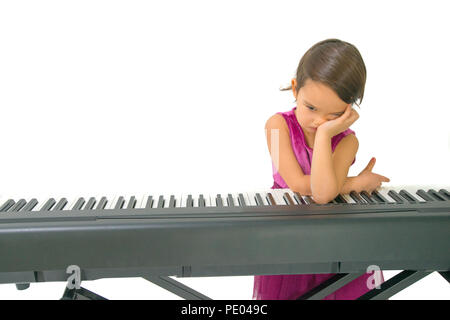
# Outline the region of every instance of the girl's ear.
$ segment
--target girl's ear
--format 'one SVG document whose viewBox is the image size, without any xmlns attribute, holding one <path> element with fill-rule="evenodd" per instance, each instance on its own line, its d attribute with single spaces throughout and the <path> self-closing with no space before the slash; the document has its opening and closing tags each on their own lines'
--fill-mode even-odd
<svg viewBox="0 0 450 320">
<path fill-rule="evenodd" d="M 293 90 L 294 98 L 297 99 L 297 95 L 298 93 L 296 89 L 297 85 L 297 82 L 295 78 L 291 80 L 292 90 Z"/>
</svg>

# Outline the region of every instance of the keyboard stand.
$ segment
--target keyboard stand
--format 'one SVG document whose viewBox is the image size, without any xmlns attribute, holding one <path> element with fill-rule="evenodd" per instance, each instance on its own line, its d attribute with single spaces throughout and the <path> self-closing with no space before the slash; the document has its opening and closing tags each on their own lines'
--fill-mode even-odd
<svg viewBox="0 0 450 320">
<path fill-rule="evenodd" d="M 404 270 L 381 284 L 379 289 L 375 288 L 369 291 L 356 300 L 386 300 L 420 280 L 434 271 L 422 271 Z M 320 284 L 303 295 L 297 298 L 297 300 L 320 300 L 344 286 L 355 279 L 363 275 L 365 273 L 337 273 L 337 274 Z M 167 276 L 146 276 L 142 278 L 186 300 L 210 300 L 212 299 L 191 288 Z M 78 289 L 70 289 L 66 287 L 61 300 L 107 300 L 107 299 L 93 292 L 82 287 Z M 450 283 L 450 271 L 437 271 L 441 276 Z M 31 284 L 28 283 L 15 284 L 18 290 L 26 290 Z"/>
<path fill-rule="evenodd" d="M 164 276 L 148 276 L 142 278 L 151 282 L 156 285 L 183 298 L 187 300 L 210 300 L 212 299 L 179 282 L 168 277 Z M 78 289 L 70 289 L 66 287 L 63 296 L 60 300 L 107 300 L 107 299 L 93 292 L 82 287 Z"/>
<path fill-rule="evenodd" d="M 97 294 L 82 287 L 78 289 L 70 289 L 66 287 L 63 296 L 60 300 L 107 300 L 107 299 Z"/>
</svg>

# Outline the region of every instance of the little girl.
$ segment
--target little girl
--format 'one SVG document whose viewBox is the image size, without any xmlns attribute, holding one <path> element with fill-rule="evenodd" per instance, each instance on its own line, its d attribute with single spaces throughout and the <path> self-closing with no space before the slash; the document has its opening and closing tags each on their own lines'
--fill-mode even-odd
<svg viewBox="0 0 450 320">
<path fill-rule="evenodd" d="M 281 90 L 292 90 L 296 101 L 296 107 L 289 111 L 276 113 L 266 123 L 267 142 L 271 153 L 274 183 L 271 189 L 288 188 L 303 195 L 310 195 L 316 203 L 328 203 L 339 194 L 347 194 L 353 190 L 357 192 L 365 191 L 372 192 L 384 182 L 391 181 L 386 177 L 371 172 L 376 161 L 373 157 L 364 170 L 356 177 L 347 177 L 349 167 L 354 163 L 359 144 L 354 131 L 348 127 L 360 117 L 352 107 L 353 103 L 360 104 L 363 98 L 366 79 L 366 70 L 364 62 L 357 48 L 351 44 L 337 39 L 329 39 L 317 43 L 308 50 L 301 59 L 297 69 L 296 78 L 291 80 L 292 86 Z M 306 274 L 304 275 L 263 275 L 254 277 L 253 299 L 273 300 L 278 299 L 285 300 L 298 298 L 335 274 Z M 384 281 L 381 271 L 380 274 L 366 273 L 326 297 L 325 300 L 354 300 L 374 287 L 368 285 L 373 278 L 380 280 L 375 286 Z"/>
</svg>

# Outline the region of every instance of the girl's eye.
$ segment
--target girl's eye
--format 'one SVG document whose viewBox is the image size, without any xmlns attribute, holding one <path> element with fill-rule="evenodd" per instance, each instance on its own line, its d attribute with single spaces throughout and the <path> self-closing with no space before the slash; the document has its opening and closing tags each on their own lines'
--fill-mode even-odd
<svg viewBox="0 0 450 320">
<path fill-rule="evenodd" d="M 310 106 L 307 106 L 308 109 L 313 110 L 314 108 Z"/>
</svg>

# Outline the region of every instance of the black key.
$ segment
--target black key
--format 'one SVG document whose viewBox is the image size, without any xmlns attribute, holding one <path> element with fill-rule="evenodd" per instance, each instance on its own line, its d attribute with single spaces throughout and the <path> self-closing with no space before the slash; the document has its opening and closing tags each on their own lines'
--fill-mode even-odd
<svg viewBox="0 0 450 320">
<path fill-rule="evenodd" d="M 246 203 L 244 197 L 242 193 L 239 193 L 238 197 L 239 205 L 239 206 L 244 207 L 248 205 Z"/>
<path fill-rule="evenodd" d="M 23 212 L 28 211 L 32 211 L 32 209 L 36 206 L 38 202 L 37 199 L 34 198 L 30 200 L 21 211 Z"/>
<path fill-rule="evenodd" d="M 353 191 L 351 191 L 349 195 L 351 196 L 353 200 L 359 204 L 365 204 L 365 202 L 357 192 Z"/>
<path fill-rule="evenodd" d="M 206 206 L 205 201 L 205 200 L 202 194 L 200 194 L 198 201 L 198 206 L 200 207 L 204 207 Z"/>
<path fill-rule="evenodd" d="M 171 195 L 169 201 L 169 206 L 167 207 L 172 208 L 174 208 L 176 204 L 175 201 L 175 196 L 173 195 Z"/>
<path fill-rule="evenodd" d="M 127 209 L 133 209 L 135 208 L 136 200 L 135 196 L 131 196 L 127 206 Z"/>
<path fill-rule="evenodd" d="M 444 189 L 440 189 L 439 192 L 440 194 L 444 196 L 449 200 L 450 200 L 450 192 Z"/>
<path fill-rule="evenodd" d="M 365 191 L 366 190 L 360 192 L 361 197 L 365 199 L 367 203 L 371 204 L 375 204 L 377 202 L 367 193 L 369 192 Z"/>
<path fill-rule="evenodd" d="M 164 204 L 164 199 L 163 195 L 160 195 L 158 201 L 157 208 L 163 208 Z"/>
<path fill-rule="evenodd" d="M 435 201 L 435 199 L 426 193 L 423 189 L 419 189 L 416 193 L 417 194 L 423 198 L 424 200 L 429 201 Z"/>
<path fill-rule="evenodd" d="M 191 194 L 189 194 L 187 199 L 186 202 L 186 207 L 193 207 L 193 198 Z"/>
<path fill-rule="evenodd" d="M 303 198 L 298 192 L 294 192 L 294 198 L 297 202 L 299 205 L 306 204 L 305 200 Z"/>
<path fill-rule="evenodd" d="M 229 207 L 233 207 L 235 206 L 233 198 L 231 194 L 228 194 L 227 198 L 227 202 Z"/>
<path fill-rule="evenodd" d="M 41 211 L 48 211 L 53 207 L 56 202 L 54 198 L 49 198 L 51 199 L 48 199 L 40 210 Z"/>
<path fill-rule="evenodd" d="M 412 195 L 407 191 L 403 189 L 401 191 L 400 189 L 399 195 L 406 199 L 409 203 L 419 203 L 419 201 Z"/>
<path fill-rule="evenodd" d="M 266 198 L 268 202 L 272 205 L 276 205 L 275 199 L 274 199 L 272 194 L 269 192 L 268 191 Z"/>
<path fill-rule="evenodd" d="M 440 201 L 446 201 L 446 200 L 443 196 L 433 189 L 431 189 L 428 191 L 428 195 L 429 194 L 436 199 Z"/>
<path fill-rule="evenodd" d="M 10 209 L 9 212 L 16 212 L 20 210 L 26 203 L 26 200 L 25 199 L 21 199 L 15 203 Z"/>
<path fill-rule="evenodd" d="M 53 209 L 53 211 L 62 210 L 67 203 L 68 202 L 66 198 L 61 198 L 63 199 L 60 199 Z"/>
<path fill-rule="evenodd" d="M 346 204 L 347 202 L 341 194 L 337 194 L 339 195 L 335 198 L 335 200 L 337 203 L 342 203 Z"/>
<path fill-rule="evenodd" d="M 310 204 L 314 203 L 311 197 L 306 195 L 305 197 L 304 195 L 304 201 L 307 203 L 305 204 Z"/>
<path fill-rule="evenodd" d="M 73 210 L 81 210 L 81 209 L 85 202 L 85 199 L 82 197 L 78 199 L 72 209 Z"/>
<path fill-rule="evenodd" d="M 8 210 L 10 208 L 15 204 L 15 201 L 13 199 L 9 199 L 0 206 L 0 212 L 4 212 Z"/>
<path fill-rule="evenodd" d="M 149 209 L 152 208 L 153 201 L 152 196 L 148 196 L 147 201 L 145 208 L 145 209 Z"/>
<path fill-rule="evenodd" d="M 255 198 L 255 202 L 256 202 L 258 206 L 264 206 L 266 205 L 263 200 L 260 194 L 258 193 L 256 193 Z"/>
<path fill-rule="evenodd" d="M 389 201 L 380 193 L 376 190 L 375 189 L 372 193 L 373 198 L 380 203 L 389 203 Z"/>
<path fill-rule="evenodd" d="M 216 205 L 217 207 L 221 207 L 225 206 L 223 204 L 223 199 L 222 199 L 220 194 L 217 194 L 216 201 Z"/>
<path fill-rule="evenodd" d="M 285 192 L 283 196 L 284 200 L 286 201 L 288 205 L 295 205 L 295 202 L 294 201 L 288 192 Z"/>
<path fill-rule="evenodd" d="M 388 195 L 392 197 L 397 203 L 402 204 L 405 202 L 401 196 L 395 191 L 393 190 L 389 190 L 388 193 Z"/>
<path fill-rule="evenodd" d="M 96 208 L 96 210 L 103 210 L 105 207 L 107 203 L 107 199 L 106 197 L 102 197 L 99 202 Z"/>
<path fill-rule="evenodd" d="M 86 205 L 83 210 L 91 210 L 94 206 L 96 202 L 96 199 L 93 197 L 91 197 L 86 204 Z"/>
<path fill-rule="evenodd" d="M 316 203 L 311 196 L 308 195 L 304 197 L 308 200 L 304 200 L 306 201 L 309 201 L 309 204 L 316 204 Z"/>
<path fill-rule="evenodd" d="M 116 203 L 114 208 L 115 210 L 122 209 L 123 206 L 125 202 L 125 200 L 123 196 L 119 196 L 119 197 Z"/>
</svg>

